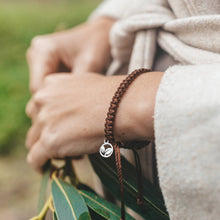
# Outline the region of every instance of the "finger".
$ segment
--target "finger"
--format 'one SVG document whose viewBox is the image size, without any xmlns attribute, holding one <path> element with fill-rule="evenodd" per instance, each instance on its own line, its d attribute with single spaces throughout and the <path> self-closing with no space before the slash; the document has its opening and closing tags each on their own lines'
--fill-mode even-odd
<svg viewBox="0 0 220 220">
<path fill-rule="evenodd" d="M 50 159 L 45 149 L 42 145 L 40 141 L 39 141 L 35 143 L 35 144 L 31 149 L 28 154 L 27 159 L 28 164 L 36 171 L 41 173 L 44 165 Z"/>
<path fill-rule="evenodd" d="M 32 53 L 29 57 L 28 60 L 30 75 L 30 91 L 33 93 L 35 93 L 40 87 L 43 81 L 43 80 L 47 75 L 56 71 L 55 64 L 54 66 L 50 60 L 49 59 L 51 58 L 47 57 L 47 54 L 42 54 L 40 57 L 40 54 L 35 54 L 33 51 Z M 54 61 L 55 63 L 55 60 Z"/>
<path fill-rule="evenodd" d="M 102 39 L 96 39 L 96 42 L 91 42 L 86 45 L 82 48 L 80 52 L 74 60 L 74 63 L 72 71 L 76 74 L 79 74 L 87 72 L 94 72 L 101 73 L 106 67 L 110 61 L 111 56 L 110 55 L 110 46 L 107 44 L 102 42 Z M 98 35 L 97 38 L 99 38 Z"/>
<path fill-rule="evenodd" d="M 31 99 L 26 106 L 26 110 L 25 111 L 27 116 L 33 120 L 31 121 L 35 121 L 35 120 L 37 116 L 39 111 L 33 99 Z"/>
<path fill-rule="evenodd" d="M 33 105 L 34 105 L 32 100 L 31 100 L 27 103 L 25 111 L 27 116 L 30 118 L 32 117 Z"/>
<path fill-rule="evenodd" d="M 74 63 L 72 70 L 73 73 L 74 71 L 74 74 L 78 74 L 77 75 L 89 72 L 102 72 L 103 66 L 105 65 L 102 65 L 102 61 L 98 60 L 99 59 L 94 58 L 94 54 L 92 53 L 82 53 L 75 58 Z"/>
<path fill-rule="evenodd" d="M 30 150 L 35 143 L 39 140 L 41 134 L 42 126 L 38 123 L 34 123 L 36 124 L 33 124 L 31 128 L 29 130 L 26 137 L 26 141 L 25 144 L 27 148 L 28 149 Z"/>
<path fill-rule="evenodd" d="M 28 50 L 27 55 L 27 59 L 29 67 L 30 75 L 30 89 L 32 93 L 36 92 L 39 87 L 40 87 L 43 80 L 45 76 L 54 72 L 56 72 L 57 67 L 59 63 L 58 55 L 55 51 L 55 46 L 50 43 L 50 41 L 40 40 L 37 37 L 36 40 L 33 40 L 31 48 Z"/>
</svg>

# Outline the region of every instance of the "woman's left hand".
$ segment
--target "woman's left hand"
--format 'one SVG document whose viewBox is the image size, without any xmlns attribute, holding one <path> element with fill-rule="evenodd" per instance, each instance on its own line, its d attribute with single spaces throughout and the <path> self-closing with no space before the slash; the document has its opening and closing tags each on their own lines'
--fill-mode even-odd
<svg viewBox="0 0 220 220">
<path fill-rule="evenodd" d="M 27 158 L 28 162 L 35 170 L 40 171 L 45 163 L 52 158 L 61 158 L 78 156 L 97 152 L 104 140 L 104 123 L 111 99 L 120 83 L 126 76 L 114 76 L 108 77 L 97 74 L 88 74 L 82 75 L 57 74 L 46 77 L 43 85 L 33 97 L 29 103 L 26 110 L 33 123 L 27 134 L 26 145 L 29 150 L 29 153 Z M 132 83 L 121 102 L 117 113 L 114 130 L 116 138 L 122 140 L 135 140 L 148 139 L 153 137 L 153 113 L 155 97 L 162 73 L 156 73 L 152 80 L 153 73 L 148 73 L 139 76 L 133 84 Z M 157 86 L 152 86 L 148 91 L 146 90 L 152 83 Z"/>
</svg>

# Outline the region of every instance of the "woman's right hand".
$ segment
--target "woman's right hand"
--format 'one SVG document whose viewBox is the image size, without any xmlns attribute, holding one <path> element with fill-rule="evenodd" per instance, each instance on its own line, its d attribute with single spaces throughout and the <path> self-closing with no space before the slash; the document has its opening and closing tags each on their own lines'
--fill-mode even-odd
<svg viewBox="0 0 220 220">
<path fill-rule="evenodd" d="M 79 74 L 87 72 L 101 72 L 106 66 L 109 60 L 110 56 L 109 33 L 111 28 L 114 23 L 113 19 L 105 17 L 102 17 L 90 22 L 87 22 L 69 30 L 42 36 L 38 36 L 33 39 L 30 47 L 27 52 L 27 57 L 30 73 L 30 90 L 34 94 L 41 85 L 44 78 L 48 75 L 59 71 L 59 67 L 62 62 L 70 71 Z"/>
<path fill-rule="evenodd" d="M 104 124 L 109 105 L 113 95 L 125 76 L 121 75 L 108 77 L 93 73 L 85 73 L 80 75 L 72 74 L 56 74 L 46 77 L 41 88 L 34 94 L 27 108 L 27 114 L 33 121 L 32 126 L 29 130 L 26 141 L 26 145 L 29 150 L 28 161 L 33 168 L 40 171 L 42 167 L 48 159 L 71 157 L 77 157 L 86 154 L 97 153 L 99 148 L 103 144 L 104 136 Z M 151 140 L 154 136 L 154 127 L 153 118 L 156 95 L 163 73 L 161 72 L 150 72 L 141 75 L 129 87 L 120 103 L 116 116 L 114 128 L 114 135 L 117 140 L 122 141 Z"/>
</svg>

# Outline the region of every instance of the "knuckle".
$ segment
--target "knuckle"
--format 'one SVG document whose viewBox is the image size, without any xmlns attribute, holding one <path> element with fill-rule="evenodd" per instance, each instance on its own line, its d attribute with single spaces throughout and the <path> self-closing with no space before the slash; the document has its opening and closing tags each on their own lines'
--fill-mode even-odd
<svg viewBox="0 0 220 220">
<path fill-rule="evenodd" d="M 33 96 L 34 103 L 38 105 L 43 105 L 41 104 L 45 103 L 45 96 L 43 92 L 36 92 Z"/>
<path fill-rule="evenodd" d="M 30 82 L 29 89 L 31 93 L 32 94 L 36 93 L 37 89 L 37 87 L 34 83 Z"/>
<path fill-rule="evenodd" d="M 45 53 L 49 52 L 47 53 L 53 52 L 56 48 L 56 44 L 53 39 L 53 38 L 48 35 L 39 36 L 41 35 L 34 37 L 31 42 L 31 46 L 30 48 L 34 48 L 34 49 L 43 51 Z M 29 53 L 31 53 L 31 49 L 30 49 Z"/>
<path fill-rule="evenodd" d="M 41 110 L 38 116 L 38 122 L 41 124 L 45 124 L 46 123 L 48 118 L 48 114 L 46 110 L 42 110 L 42 112 Z"/>
<path fill-rule="evenodd" d="M 45 44 L 45 38 L 46 40 L 45 36 L 43 36 L 37 35 L 39 36 L 35 36 L 31 41 L 31 47 L 37 47 L 43 45 L 41 44 Z"/>
<path fill-rule="evenodd" d="M 29 101 L 25 108 L 25 112 L 28 117 L 31 117 L 31 105 Z"/>
<path fill-rule="evenodd" d="M 56 145 L 57 137 L 56 139 L 56 134 L 51 131 L 51 130 L 47 128 L 43 130 L 41 137 L 41 141 L 44 146 L 45 150 L 51 155 L 54 155 L 56 153 L 54 149 L 55 143 Z"/>
<path fill-rule="evenodd" d="M 34 118 L 36 114 L 34 113 L 36 113 L 38 108 L 37 107 L 35 104 L 33 99 L 32 98 L 26 106 L 25 111 L 25 112 L 27 116 L 31 119 L 33 119 Z"/>
</svg>

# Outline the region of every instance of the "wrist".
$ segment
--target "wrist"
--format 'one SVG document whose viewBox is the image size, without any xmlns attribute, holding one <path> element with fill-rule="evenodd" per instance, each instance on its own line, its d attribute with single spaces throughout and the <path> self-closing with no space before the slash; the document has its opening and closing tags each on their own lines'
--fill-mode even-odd
<svg viewBox="0 0 220 220">
<path fill-rule="evenodd" d="M 117 140 L 125 141 L 144 140 L 151 140 L 154 136 L 154 123 L 153 119 L 155 102 L 157 90 L 159 86 L 163 73 L 159 72 L 152 72 L 148 73 L 145 73 L 140 76 L 131 84 L 121 100 L 116 116 L 114 129 L 114 133 Z"/>
</svg>

